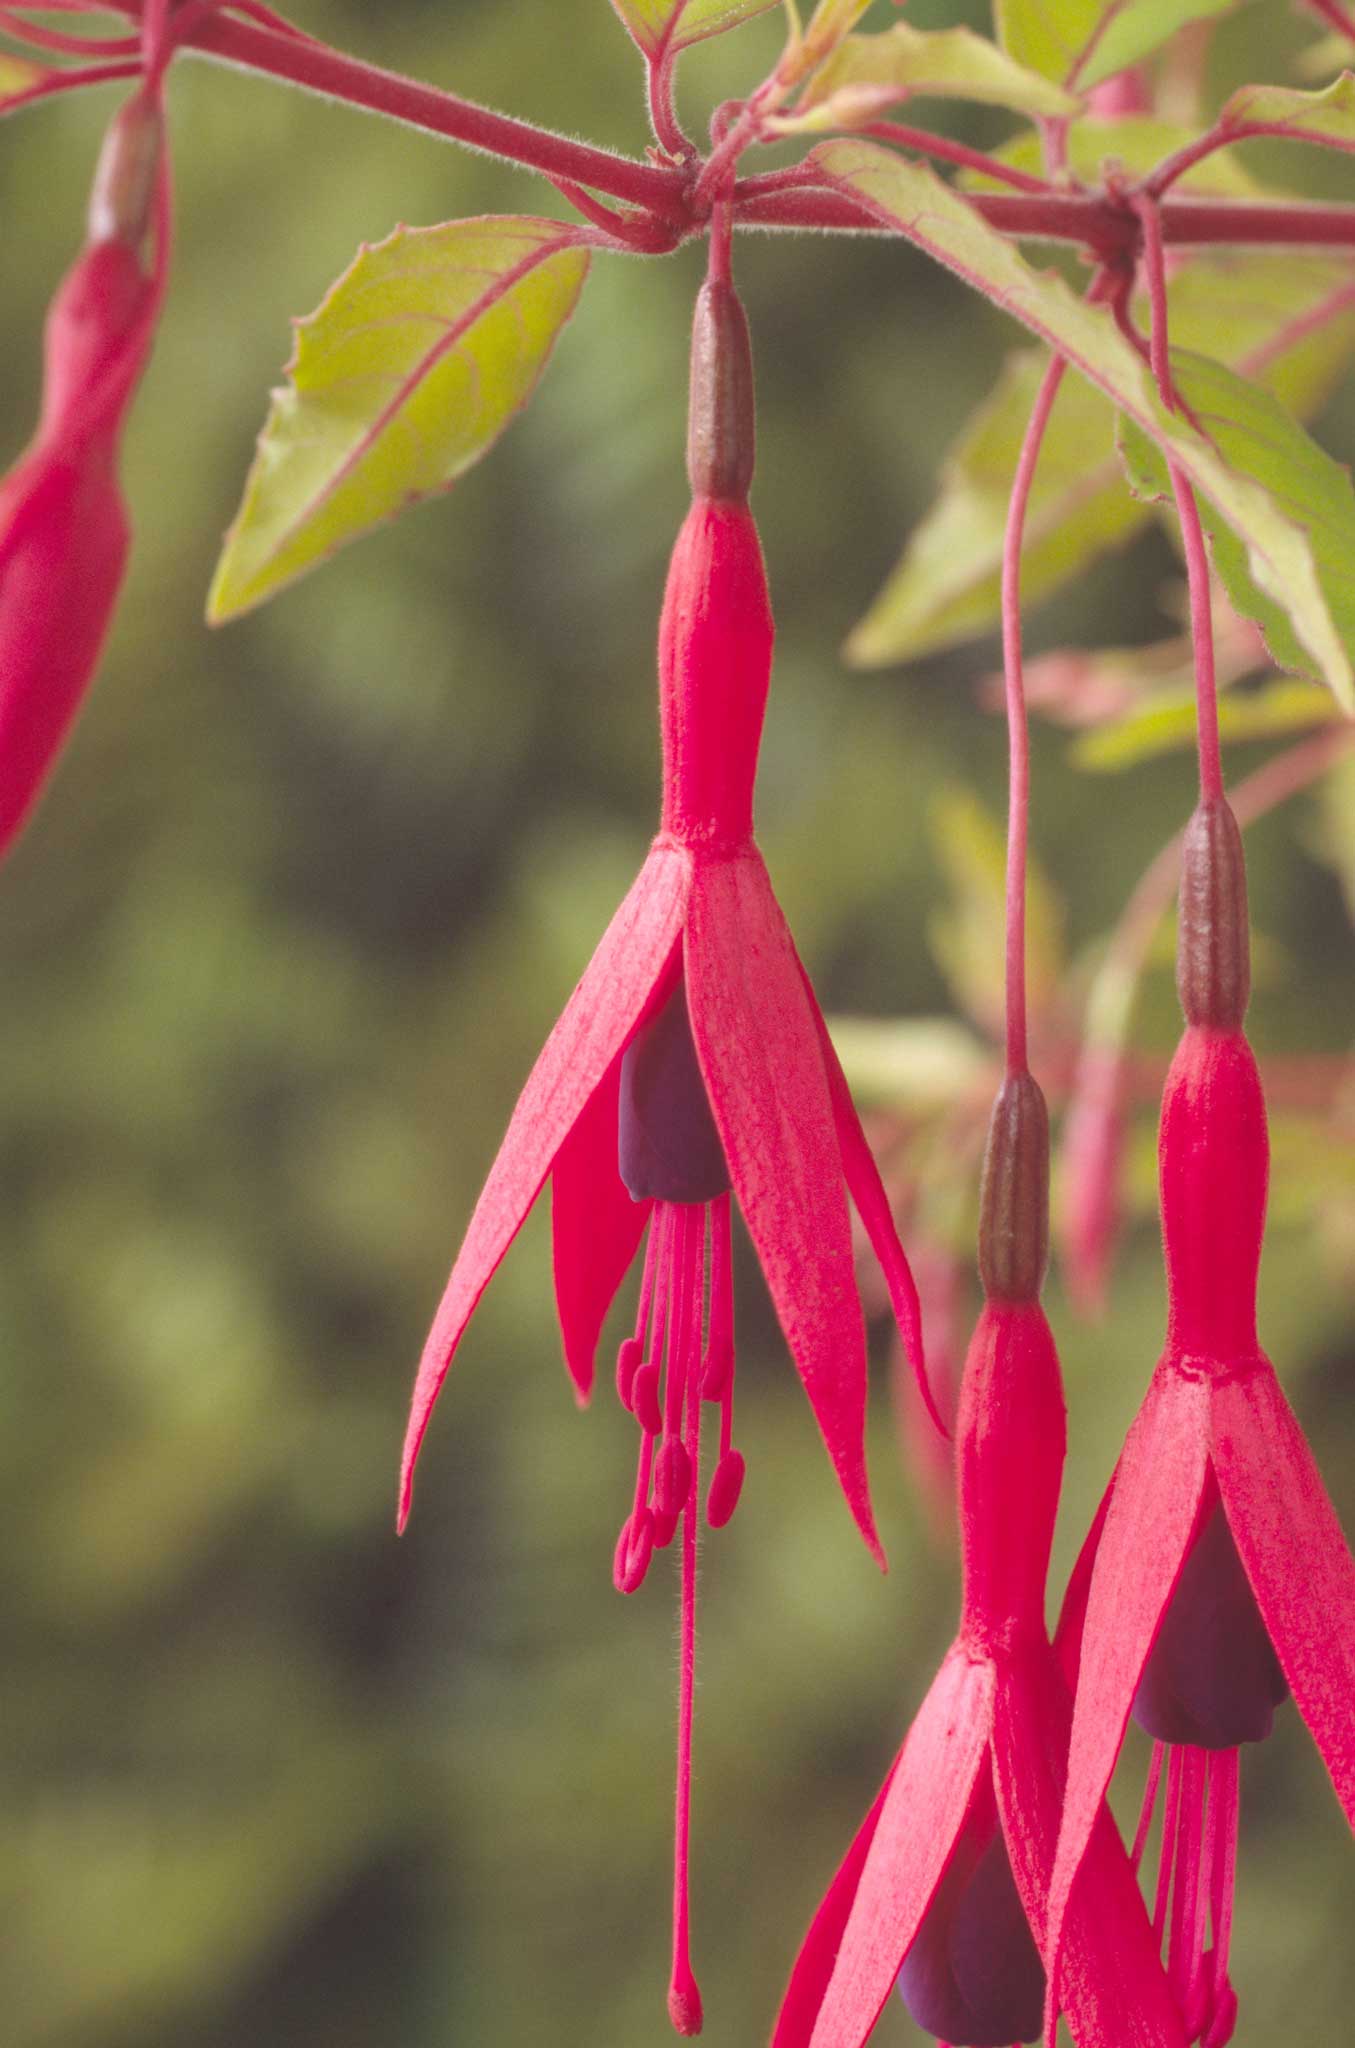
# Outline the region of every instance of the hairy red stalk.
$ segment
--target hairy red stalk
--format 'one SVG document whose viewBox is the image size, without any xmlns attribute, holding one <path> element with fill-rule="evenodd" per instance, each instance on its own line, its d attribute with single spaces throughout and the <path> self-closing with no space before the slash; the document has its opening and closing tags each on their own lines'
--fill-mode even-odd
<svg viewBox="0 0 1355 2048">
<path fill-rule="evenodd" d="M 0 6 L 0 27 L 14 39 L 32 47 L 60 54 L 115 58 L 138 55 L 141 46 L 140 37 L 97 38 L 68 33 L 22 19 L 17 10 Z"/>
<path fill-rule="evenodd" d="M 1009 1076 L 1027 1069 L 1027 1013 L 1025 975 L 1025 913 L 1029 794 L 1029 735 L 1022 670 L 1022 630 L 1020 608 L 1020 562 L 1026 513 L 1034 474 L 1049 418 L 1067 367 L 1064 357 L 1051 360 L 1036 397 L 1013 479 L 1002 559 L 1001 605 L 1005 692 L 1009 753 L 1009 780 L 1005 943 L 1006 1065 Z"/>
<path fill-rule="evenodd" d="M 141 67 L 139 58 L 67 70 L 51 70 L 31 86 L 0 100 L 0 111 L 15 112 L 24 106 L 55 95 L 105 83 L 133 78 L 140 75 Z"/>
<path fill-rule="evenodd" d="M 1355 41 L 1355 16 L 1336 0 L 1304 0 L 1308 10 L 1339 32 Z"/>
<path fill-rule="evenodd" d="M 1177 198 L 1163 202 L 1162 235 L 1167 246 L 1287 246 L 1317 248 L 1355 247 L 1355 206 L 1296 204 Z M 1070 243 L 1087 248 L 1105 261 L 1124 256 L 1138 241 L 1138 228 L 1127 208 L 1101 195 L 1052 193 L 1043 195 L 965 194 L 966 202 L 991 225 L 1017 238 Z M 739 225 L 805 231 L 903 233 L 883 223 L 869 206 L 841 192 L 824 189 L 811 166 L 795 184 L 787 173 L 771 174 L 777 182 L 764 185 L 758 176 L 740 180 L 735 188 Z"/>
<path fill-rule="evenodd" d="M 858 132 L 983 174 L 1025 193 L 1046 194 L 1052 189 L 1046 180 L 1007 164 L 981 151 L 943 136 L 892 121 L 878 121 L 868 124 Z"/>
</svg>

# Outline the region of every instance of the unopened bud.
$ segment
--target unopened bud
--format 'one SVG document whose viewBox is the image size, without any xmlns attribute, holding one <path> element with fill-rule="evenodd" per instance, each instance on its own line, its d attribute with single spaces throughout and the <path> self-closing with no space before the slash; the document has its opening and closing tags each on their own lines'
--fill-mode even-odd
<svg viewBox="0 0 1355 2048">
<path fill-rule="evenodd" d="M 1245 1016 L 1250 990 L 1249 935 L 1245 861 L 1240 830 L 1226 799 L 1219 797 L 1200 802 L 1185 831 L 1180 889 L 1177 970 L 1178 994 L 1188 1024 L 1224 1029 L 1239 1029 Z"/>
<path fill-rule="evenodd" d="M 709 281 L 701 288 L 696 304 L 692 333 L 687 464 L 692 493 L 699 498 L 744 501 L 748 495 L 755 461 L 755 413 L 751 350 L 746 319 L 737 294 L 729 282 Z"/>
<path fill-rule="evenodd" d="M 93 243 L 117 240 L 137 249 L 149 231 L 163 138 L 163 116 L 157 100 L 142 91 L 121 108 L 107 131 L 93 183 L 88 214 L 88 238 Z"/>
<path fill-rule="evenodd" d="M 994 1104 L 984 1161 L 980 1199 L 979 1266 L 983 1287 L 991 1300 L 1037 1301 L 1047 1264 L 1049 1236 L 1049 1132 L 1047 1107 L 1041 1089 L 1027 1072 L 1007 1077 Z"/>
</svg>

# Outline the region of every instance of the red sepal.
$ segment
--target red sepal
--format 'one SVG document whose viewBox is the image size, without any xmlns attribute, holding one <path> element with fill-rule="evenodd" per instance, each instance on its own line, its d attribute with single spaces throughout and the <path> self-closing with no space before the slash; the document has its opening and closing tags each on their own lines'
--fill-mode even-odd
<svg viewBox="0 0 1355 2048">
<path fill-rule="evenodd" d="M 860 1878 L 896 1766 L 891 1764 L 889 1773 L 843 1859 L 811 1922 L 792 1970 L 769 2048 L 808 2048 L 814 2025 L 835 1965 Z"/>
<path fill-rule="evenodd" d="M 985 1760 L 992 1721 L 994 1674 L 990 1662 L 973 1660 L 958 1646 L 949 1651 L 905 1741 L 889 1783 L 867 1853 L 833 1972 L 810 2041 L 810 2048 L 859 2048 L 868 2039 L 950 1860 Z"/>
<path fill-rule="evenodd" d="M 652 1202 L 632 1200 L 617 1169 L 620 1061 L 618 1057 L 561 1144 L 551 1172 L 553 1276 L 566 1365 L 580 1405 L 587 1405 L 592 1389 L 597 1345 L 605 1319 L 622 1280 L 634 1258 L 650 1215 Z"/>
<path fill-rule="evenodd" d="M 1046 1962 L 1056 1968 L 1070 1890 L 1085 1856 L 1117 1760 L 1131 1706 L 1147 1659 L 1183 1564 L 1205 1482 L 1208 1456 L 1210 1386 L 1163 1360 L 1125 1443 L 1113 1485 L 1090 1584 L 1070 1749 L 1064 1810 L 1050 1893 Z"/>
<path fill-rule="evenodd" d="M 864 1450 L 867 1373 L 863 1317 L 855 1282 L 849 1214 L 833 1113 L 813 1012 L 789 935 L 760 856 L 752 849 L 730 859 L 699 859 L 694 868 L 685 937 L 685 977 L 694 1042 L 734 1189 L 757 1252 L 785 1337 L 852 1514 L 872 1553 L 884 1564 L 870 1504 Z"/>
<path fill-rule="evenodd" d="M 1355 1828 L 1355 1566 L 1340 1523 L 1300 1427 L 1268 1361 L 1261 1357 L 1253 1368 L 1217 1385 L 1212 1399 L 1213 1461 L 1224 1509 L 1262 1617 L 1297 1704 L 1323 1758 L 1348 1821 Z"/>
<path fill-rule="evenodd" d="M 432 1409 L 465 1325 L 532 1205 L 570 1131 L 638 1023 L 679 939 L 691 878 L 691 861 L 680 849 L 656 845 L 614 917 L 542 1051 L 518 1101 L 505 1136 L 478 1201 L 426 1343 L 418 1372 L 402 1457 L 398 1526 L 403 1529 L 410 1510 L 414 1467 Z"/>
</svg>

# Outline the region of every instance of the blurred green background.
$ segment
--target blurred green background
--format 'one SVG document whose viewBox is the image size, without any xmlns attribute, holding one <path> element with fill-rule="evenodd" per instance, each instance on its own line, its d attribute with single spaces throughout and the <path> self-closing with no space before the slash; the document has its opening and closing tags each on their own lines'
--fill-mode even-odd
<svg viewBox="0 0 1355 2048">
<path fill-rule="evenodd" d="M 576 1413 L 553 1331 L 544 1216 L 534 1217 L 483 1304 L 431 1431 L 411 1533 L 393 1539 L 394 1474 L 414 1360 L 478 1186 L 528 1064 L 647 844 L 656 796 L 652 637 L 667 548 L 683 508 L 683 351 L 700 250 L 659 263 L 601 259 L 531 411 L 463 484 L 220 636 L 201 626 L 203 596 L 289 336 L 364 238 L 475 211 L 561 210 L 528 175 L 233 72 L 185 62 L 172 79 L 179 229 L 171 302 L 126 449 L 137 551 L 103 674 L 51 791 L 0 881 L 0 2038 L 7 2048 L 522 2048 L 663 2042 L 675 1661 L 671 1574 L 620 1602 L 609 1565 L 630 1482 L 633 1430 L 608 1393 Z M 998 317 L 900 246 L 760 237 L 737 260 L 758 350 L 762 419 L 758 498 L 782 636 L 760 787 L 760 837 L 827 1008 L 878 1016 L 936 1014 L 952 1001 L 926 939 L 943 872 L 926 824 L 930 793 L 959 778 L 1001 810 L 1004 739 L 974 699 L 994 644 L 868 676 L 848 673 L 836 652 L 929 500 L 941 456 L 1015 337 Z M 883 1375 L 871 1429 L 877 1505 L 893 1569 L 881 1582 L 853 1536 L 749 1259 L 742 1262 L 740 1420 L 750 1483 L 731 1529 L 707 1544 L 697 1737 L 695 1950 L 715 2048 L 763 2041 L 802 1927 L 950 1637 L 957 1584 L 901 1473 Z M 1294 1710 L 1246 1765 L 1236 1952 L 1241 2046 L 1346 2039 L 1355 1992 L 1350 1843 Z M 640 67 L 604 0 L 307 0 L 300 22 L 379 60 L 619 148 L 644 147 Z M 1 130 L 3 459 L 19 451 L 35 412 L 41 310 L 74 248 L 108 96 L 32 111 Z M 1254 1015 L 1259 1050 L 1343 1052 L 1355 993 L 1348 915 L 1302 804 L 1252 834 L 1255 912 L 1274 949 Z M 1146 765 L 1111 786 L 1070 771 L 1063 737 L 1037 735 L 1035 841 L 1079 947 L 1109 926 L 1137 872 L 1190 806 L 1189 760 Z M 1355 1520 L 1355 1314 L 1304 1190 L 1280 1208 L 1264 1268 L 1263 1328 L 1348 1523 Z M 1160 1269 L 1149 1223 L 1127 1247 L 1104 1326 L 1079 1325 L 1050 1283 L 1073 1414 L 1059 1571 L 1064 1570 L 1144 1387 L 1163 1326 Z M 1032 621 L 1032 647 L 1160 635 L 1171 552 L 1151 535 Z M 1285 76 L 1306 32 L 1270 3 L 1229 22 L 1214 53 L 1215 84 Z M 774 17 L 694 54 L 683 87 L 690 120 L 760 76 L 777 43 Z M 1349 194 L 1349 167 L 1289 158 L 1289 181 Z M 1342 391 L 1322 422 L 1338 454 L 1355 447 L 1355 406 Z M 942 0 L 914 0 L 919 26 L 983 17 Z M 1149 1010 L 1161 1046 L 1173 1028 L 1165 973 Z M 959 116 L 955 132 L 995 141 L 1002 119 Z M 877 2039 L 917 2038 L 892 2008 Z"/>
</svg>

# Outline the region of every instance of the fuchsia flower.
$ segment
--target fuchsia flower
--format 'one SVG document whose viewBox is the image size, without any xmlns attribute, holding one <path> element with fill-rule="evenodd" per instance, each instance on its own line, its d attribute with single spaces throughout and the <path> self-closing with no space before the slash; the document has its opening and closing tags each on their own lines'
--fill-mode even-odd
<svg viewBox="0 0 1355 2048">
<path fill-rule="evenodd" d="M 1065 1414 L 1057 1355 L 1038 1297 L 1047 1251 L 1048 1130 L 1043 1097 L 1028 1072 L 1010 1073 L 995 1107 L 984 1171 L 979 1263 L 987 1299 L 970 1345 L 961 1391 L 955 1448 L 964 1573 L 960 1628 L 873 1807 L 819 1909 L 793 1971 L 772 2048 L 861 2048 L 896 1983 L 916 2023 L 951 2044 L 993 2048 L 1038 2036 L 1046 1991 L 1040 1958 L 1062 1799 L 1071 1702 L 1069 1686 L 1044 1622 L 1045 1585 L 1065 1448 Z M 1107 1810 L 1099 1805 L 1068 1923 L 1056 1991 L 1080 2048 L 1179 2048 L 1184 2041 L 1130 1864 Z"/>
<path fill-rule="evenodd" d="M 42 415 L 34 443 L 0 485 L 0 856 L 15 838 L 35 801 L 95 670 L 122 582 L 130 533 L 116 468 L 124 420 L 150 350 L 163 287 L 169 210 L 158 69 L 120 111 L 109 130 L 93 189 L 86 246 L 55 296 L 47 321 Z M 143 268 L 142 250 L 155 212 L 158 248 L 153 275 Z"/>
<path fill-rule="evenodd" d="M 1355 1567 L 1318 1471 L 1256 1333 L 1256 1288 L 1268 1182 L 1268 1143 L 1262 1085 L 1243 1028 L 1249 985 L 1245 871 L 1239 830 L 1225 799 L 1212 795 L 1198 807 L 1185 838 L 1177 980 L 1187 1025 L 1165 1085 L 1160 1138 L 1161 1203 L 1169 1304 L 1166 1347 L 1113 1477 L 1102 1522 L 1088 1542 L 1089 1585 L 1063 1823 L 1050 1902 L 1049 1954 L 1072 1936 L 1068 1908 L 1131 1713 L 1158 1740 L 1138 1845 L 1147 1837 L 1165 1753 L 1170 1755 L 1155 1925 L 1190 2040 L 1221 2048 L 1231 2037 L 1237 2009 L 1227 1972 L 1237 1825 L 1238 1745 L 1266 1737 L 1274 1709 L 1290 1689 L 1315 1739 L 1347 1816 L 1355 1826 Z"/>
<path fill-rule="evenodd" d="M 430 1413 L 473 1309 L 548 1176 L 552 1180 L 555 1284 L 567 1365 L 581 1402 L 590 1394 L 598 1335 L 621 1280 L 648 1233 L 635 1332 L 619 1349 L 618 1392 L 641 1428 L 635 1495 L 616 1546 L 615 1583 L 627 1593 L 640 1585 L 653 1552 L 682 1530 L 683 1585 L 674 1948 L 669 2014 L 680 2033 L 699 2031 L 702 2007 L 687 1953 L 687 1872 L 697 1504 L 704 1400 L 720 1407 L 719 1449 L 705 1502 L 708 1522 L 719 1527 L 735 1510 L 744 1464 L 732 1441 L 734 1370 L 730 1192 L 741 1206 L 791 1353 L 853 1516 L 872 1552 L 880 1559 L 864 1464 L 866 1365 L 863 1318 L 853 1275 L 849 1194 L 879 1256 L 919 1376 L 922 1368 L 916 1295 L 875 1166 L 820 1014 L 752 838 L 753 789 L 774 635 L 757 532 L 746 501 L 753 465 L 751 360 L 741 306 L 727 282 L 710 282 L 699 297 L 694 330 L 688 465 L 695 500 L 674 549 L 658 636 L 664 795 L 660 834 L 527 1081 L 461 1247 L 420 1364 L 404 1451 L 399 1523 L 408 1516 L 413 1469 Z"/>
</svg>

